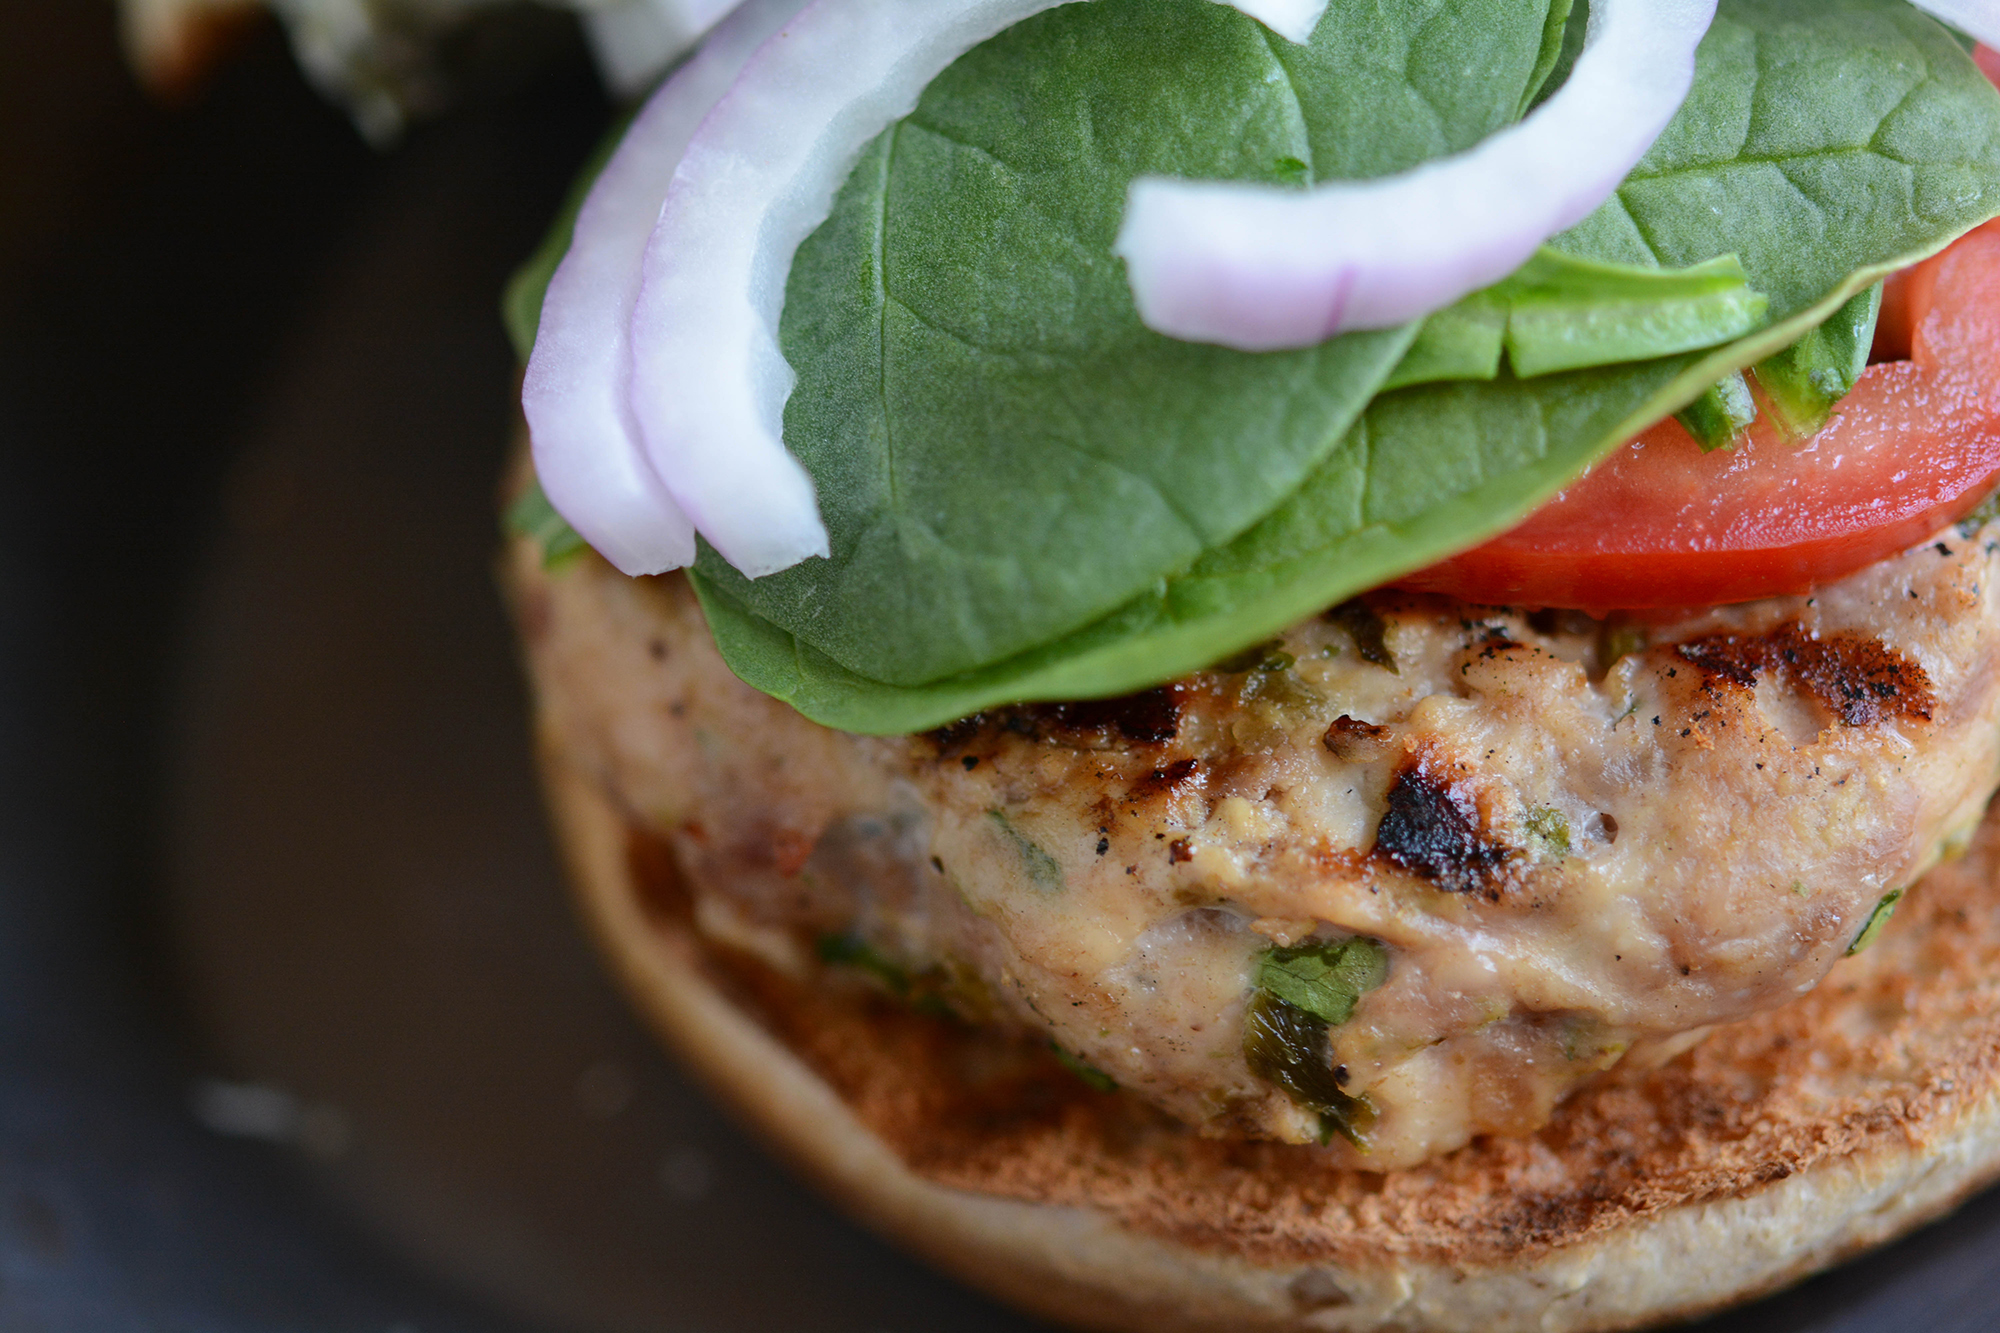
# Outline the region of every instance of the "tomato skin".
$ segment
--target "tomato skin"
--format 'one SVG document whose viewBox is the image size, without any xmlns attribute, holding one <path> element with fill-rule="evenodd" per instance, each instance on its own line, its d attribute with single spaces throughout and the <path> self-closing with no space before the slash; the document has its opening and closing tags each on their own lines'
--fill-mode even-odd
<svg viewBox="0 0 2000 1333">
<path fill-rule="evenodd" d="M 1482 603 L 1575 608 L 1590 611 L 1712 605 L 1808 591 L 1917 543 L 1976 507 L 2000 477 L 2000 223 L 1990 223 L 1958 241 L 1944 254 L 1902 276 L 1880 346 L 1904 339 L 1910 359 L 1871 366 L 1824 430 L 1804 442 L 1785 439 L 1767 411 L 1735 449 L 1707 454 L 1671 419 L 1648 430 L 1502 537 L 1402 580 L 1399 586 Z"/>
</svg>

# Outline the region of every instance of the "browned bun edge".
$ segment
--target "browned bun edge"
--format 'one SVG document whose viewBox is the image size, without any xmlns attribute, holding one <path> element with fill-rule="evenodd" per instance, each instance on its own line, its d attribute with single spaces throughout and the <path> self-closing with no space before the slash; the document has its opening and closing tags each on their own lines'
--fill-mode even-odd
<svg viewBox="0 0 2000 1333">
<path fill-rule="evenodd" d="M 1729 1186 L 1607 1226 L 1601 1218 L 1555 1223 L 1514 1254 L 1425 1252 L 1386 1225 L 1358 1245 L 1347 1235 L 1337 1256 L 1283 1257 L 1248 1232 L 1184 1237 L 1135 1222 L 1131 1212 L 947 1188 L 915 1172 L 814 1069 L 727 992 L 694 932 L 650 907 L 632 855 L 634 826 L 594 783 L 545 746 L 545 786 L 584 916 L 636 1005 L 692 1071 L 775 1149 L 854 1215 L 968 1282 L 1034 1314 L 1082 1327 L 1121 1330 L 1289 1329 L 1571 1333 L 1631 1328 L 1710 1311 L 1783 1286 L 1938 1216 L 2000 1171 L 2000 1058 L 1958 1062 L 1939 1076 L 1948 1098 L 1919 1119 L 1890 1106 L 1878 1118 L 1891 1132 L 1852 1136 L 1852 1148 L 1807 1160 L 1793 1154 L 1737 1173 Z M 1992 824 L 1963 868 L 1991 880 Z M 1849 987 L 1855 1004 L 1872 1003 L 1865 988 Z M 1884 1097 L 1912 1096 L 1886 1079 Z M 1847 1132 L 1829 1121 L 1828 1138 Z"/>
</svg>

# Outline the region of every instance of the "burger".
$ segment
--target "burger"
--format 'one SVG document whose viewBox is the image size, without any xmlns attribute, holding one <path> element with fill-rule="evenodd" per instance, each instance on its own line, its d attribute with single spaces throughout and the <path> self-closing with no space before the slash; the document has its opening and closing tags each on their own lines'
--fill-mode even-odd
<svg viewBox="0 0 2000 1333">
<path fill-rule="evenodd" d="M 2000 776 L 2000 532 L 1982 506 L 2000 473 L 2000 104 L 1966 29 L 1998 36 L 1991 7 L 1873 0 L 812 0 L 749 0 L 638 111 L 517 291 L 529 444 L 509 481 L 505 574 L 535 684 L 546 781 L 588 919 L 644 1012 L 726 1101 L 857 1214 L 1034 1312 L 1100 1328 L 1613 1329 L 1698 1313 L 1771 1289 L 1935 1215 L 2000 1171 L 2000 846 L 1982 814 Z"/>
</svg>

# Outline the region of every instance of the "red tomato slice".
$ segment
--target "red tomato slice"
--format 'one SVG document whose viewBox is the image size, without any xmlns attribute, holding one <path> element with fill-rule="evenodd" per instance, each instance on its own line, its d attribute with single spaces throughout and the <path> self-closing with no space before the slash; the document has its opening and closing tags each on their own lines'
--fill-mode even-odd
<svg viewBox="0 0 2000 1333">
<path fill-rule="evenodd" d="M 1785 439 L 1765 414 L 1735 449 L 1704 455 L 1675 420 L 1662 422 L 1605 461 L 1508 534 L 1403 580 L 1399 586 L 1484 603 L 1605 610 L 1710 605 L 1806 591 L 1905 549 L 1976 507 L 2000 477 L 2000 223 L 1990 223 L 1900 278 L 1877 348 L 1905 341 L 1909 359 L 1872 365 L 1823 431 L 1802 443 Z"/>
</svg>

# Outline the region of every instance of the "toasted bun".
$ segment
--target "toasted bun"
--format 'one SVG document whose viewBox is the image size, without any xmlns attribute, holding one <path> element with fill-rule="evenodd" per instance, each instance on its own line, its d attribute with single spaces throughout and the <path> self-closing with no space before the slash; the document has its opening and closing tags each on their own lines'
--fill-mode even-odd
<svg viewBox="0 0 2000 1333">
<path fill-rule="evenodd" d="M 2000 826 L 1989 818 L 1966 857 L 1929 875 L 1879 943 L 1787 1008 L 1714 1031 L 1694 1049 L 1652 1070 L 1626 1070 L 1570 1099 L 1549 1128 L 1527 1139 L 1484 1141 L 1423 1168 L 1384 1175 L 1328 1168 L 1311 1149 L 1203 1140 L 1116 1095 L 1094 1092 L 1036 1057 L 1010 1064 L 976 1034 L 884 1002 L 840 995 L 701 942 L 666 848 L 628 819 L 551 746 L 545 780 L 585 915 L 637 1004 L 689 1066 L 772 1145 L 856 1215 L 973 1284 L 1038 1315 L 1097 1329 L 1534 1330 L 1616 1330 L 1709 1311 L 1788 1284 L 1942 1213 L 2000 1171 L 2000 927 L 1988 897 L 2000 865 Z"/>
</svg>

